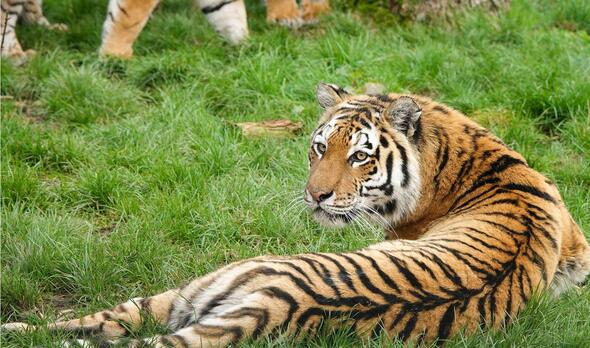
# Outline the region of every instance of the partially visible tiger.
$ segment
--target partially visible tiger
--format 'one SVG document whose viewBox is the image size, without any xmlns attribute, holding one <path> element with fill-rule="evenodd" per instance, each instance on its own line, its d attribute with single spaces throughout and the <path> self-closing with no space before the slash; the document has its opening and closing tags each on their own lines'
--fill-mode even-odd
<svg viewBox="0 0 590 348">
<path fill-rule="evenodd" d="M 141 32 L 154 8 L 158 5 L 159 0 L 110 0 L 107 17 L 103 26 L 103 39 L 100 51 L 101 55 L 109 55 L 124 58 L 130 58 L 133 53 L 132 45 Z M 248 35 L 248 27 L 244 0 L 195 0 L 198 6 L 218 33 L 232 43 L 237 43 L 245 39 Z M 295 0 L 267 0 L 267 21 L 272 22 L 277 22 L 283 25 L 294 27 L 298 26 L 305 22 L 313 21 L 320 14 L 326 12 L 330 9 L 329 0 L 301 0 L 301 9 L 299 9 Z"/>
<path fill-rule="evenodd" d="M 43 14 L 42 7 L 42 0 L 1 0 L 0 9 L 0 31 L 2 36 L 0 52 L 3 57 L 11 57 L 21 62 L 29 56 L 35 53 L 32 49 L 24 52 L 16 36 L 16 26 L 18 18 L 22 17 L 26 23 L 36 23 L 53 30 L 67 30 L 66 24 L 51 24 Z"/>
<path fill-rule="evenodd" d="M 389 240 L 357 251 L 340 253 L 313 253 L 290 256 L 263 256 L 234 263 L 196 279 L 187 285 L 150 297 L 134 299 L 110 309 L 78 319 L 49 324 L 49 330 L 63 330 L 80 335 L 101 335 L 102 341 L 78 341 L 86 347 L 96 343 L 102 347 L 123 343 L 133 346 L 151 342 L 157 347 L 219 347 L 280 332 L 296 337 L 314 333 L 320 324 L 337 327 L 347 326 L 362 336 L 384 335 L 417 342 L 442 342 L 460 330 L 471 333 L 482 327 L 498 328 L 512 320 L 536 291 L 550 289 L 556 295 L 583 282 L 590 271 L 590 246 L 568 212 L 554 184 L 529 166 L 522 157 L 489 132 L 453 109 L 424 97 L 398 94 L 352 96 L 335 85 L 319 84 L 316 97 L 324 111 L 318 128 L 313 132 L 309 156 L 310 170 L 304 198 L 319 222 L 328 225 L 345 225 L 362 216 L 371 217 L 389 231 Z M 175 332 L 139 340 L 121 339 L 132 328 L 138 328 L 148 313 Z M 32 328 L 23 322 L 3 325 L 4 330 L 24 330 Z"/>
</svg>

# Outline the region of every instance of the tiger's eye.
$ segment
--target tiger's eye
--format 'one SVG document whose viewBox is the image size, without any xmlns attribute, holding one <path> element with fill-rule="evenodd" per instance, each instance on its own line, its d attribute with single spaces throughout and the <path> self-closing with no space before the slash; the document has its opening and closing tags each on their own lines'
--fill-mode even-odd
<svg viewBox="0 0 590 348">
<path fill-rule="evenodd" d="M 367 160 L 368 155 L 367 153 L 360 151 L 356 151 L 352 156 L 353 160 L 357 162 L 360 162 L 365 160 L 366 158 Z"/>
<path fill-rule="evenodd" d="M 321 155 L 323 155 L 325 153 L 326 149 L 326 145 L 322 143 L 316 143 L 316 151 Z"/>
</svg>

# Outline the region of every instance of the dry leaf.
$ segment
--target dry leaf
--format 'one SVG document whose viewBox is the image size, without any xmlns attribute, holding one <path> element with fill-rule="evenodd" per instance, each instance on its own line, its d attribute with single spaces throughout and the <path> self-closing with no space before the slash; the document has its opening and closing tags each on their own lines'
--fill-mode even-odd
<svg viewBox="0 0 590 348">
<path fill-rule="evenodd" d="M 301 122 L 293 122 L 289 120 L 268 120 L 270 121 L 256 122 L 249 122 L 235 123 L 242 131 L 245 136 L 263 136 L 267 135 L 275 137 L 284 137 L 296 135 L 302 129 L 303 125 Z"/>
</svg>

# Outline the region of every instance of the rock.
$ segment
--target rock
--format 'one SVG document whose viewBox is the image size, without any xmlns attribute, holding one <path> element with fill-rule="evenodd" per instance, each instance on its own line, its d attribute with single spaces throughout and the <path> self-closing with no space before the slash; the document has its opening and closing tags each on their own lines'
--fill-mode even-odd
<svg viewBox="0 0 590 348">
<path fill-rule="evenodd" d="M 382 94 L 386 93 L 386 88 L 384 84 L 378 83 L 368 82 L 370 83 L 365 83 L 363 87 L 363 94 Z"/>
</svg>

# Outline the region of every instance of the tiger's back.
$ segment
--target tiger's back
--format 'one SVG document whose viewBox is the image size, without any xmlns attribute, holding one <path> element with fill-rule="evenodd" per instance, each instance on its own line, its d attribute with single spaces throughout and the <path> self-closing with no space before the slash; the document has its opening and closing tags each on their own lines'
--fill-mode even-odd
<svg viewBox="0 0 590 348">
<path fill-rule="evenodd" d="M 541 174 L 530 168 L 522 157 L 489 132 L 451 108 L 422 97 L 401 95 L 351 96 L 337 86 L 322 84 L 317 89 L 318 100 L 324 111 L 320 124 L 314 132 L 309 156 L 310 171 L 304 198 L 320 224 L 344 226 L 360 217 L 373 219 L 387 230 L 389 240 L 357 251 L 344 253 L 315 253 L 290 256 L 267 256 L 237 262 L 195 280 L 185 286 L 151 297 L 134 299 L 117 307 L 82 318 L 50 325 L 50 330 L 65 330 L 83 335 L 91 332 L 113 338 L 100 344 L 116 344 L 130 329 L 141 325 L 143 312 L 148 312 L 175 332 L 142 340 L 163 347 L 216 347 L 279 332 L 295 336 L 314 333 L 320 324 L 350 327 L 360 335 L 384 335 L 427 342 L 446 339 L 461 329 L 468 333 L 481 328 L 498 328 L 512 320 L 525 306 L 534 293 L 549 288 L 556 294 L 583 281 L 590 271 L 590 247 L 565 207 L 555 186 Z M 25 323 L 5 324 L 4 329 L 22 330 L 29 328 Z"/>
</svg>

